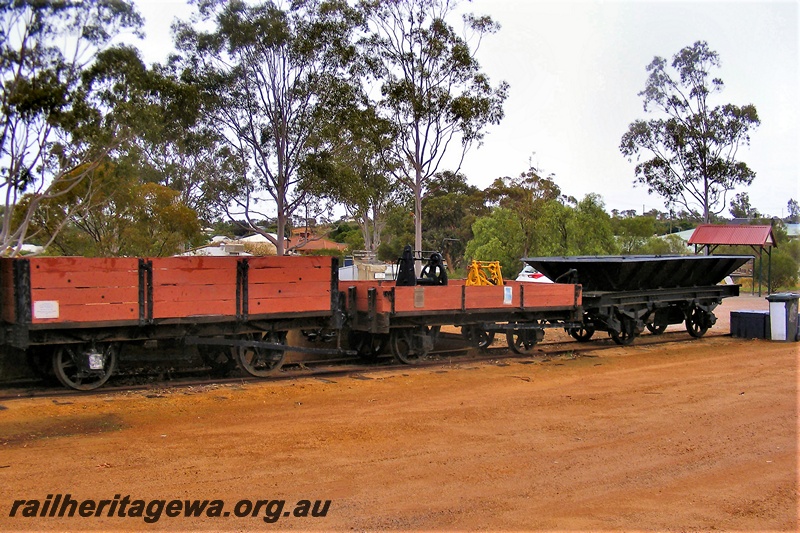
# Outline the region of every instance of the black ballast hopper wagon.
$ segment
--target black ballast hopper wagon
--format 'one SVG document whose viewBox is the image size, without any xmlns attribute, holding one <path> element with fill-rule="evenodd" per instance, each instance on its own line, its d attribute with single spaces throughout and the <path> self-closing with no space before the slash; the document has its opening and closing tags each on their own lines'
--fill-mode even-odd
<svg viewBox="0 0 800 533">
<path fill-rule="evenodd" d="M 717 321 L 713 311 L 726 297 L 739 296 L 739 286 L 717 284 L 752 258 L 749 256 L 574 256 L 570 257 L 534 257 L 522 259 L 556 283 L 575 283 L 583 285 L 584 322 L 582 327 L 569 329 L 571 335 L 579 341 L 588 341 L 596 331 L 607 331 L 617 344 L 628 344 L 646 328 L 653 334 L 661 334 L 669 324 L 685 323 L 688 333 L 694 337 L 701 337 Z"/>
</svg>

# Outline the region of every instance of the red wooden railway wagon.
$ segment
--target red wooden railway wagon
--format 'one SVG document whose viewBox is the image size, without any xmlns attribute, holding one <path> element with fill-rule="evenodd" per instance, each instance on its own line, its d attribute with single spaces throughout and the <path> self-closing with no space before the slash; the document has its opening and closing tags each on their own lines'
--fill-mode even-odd
<svg viewBox="0 0 800 533">
<path fill-rule="evenodd" d="M 372 281 L 347 282 L 347 323 L 352 331 L 351 341 L 361 354 L 376 352 L 388 341 L 393 355 L 404 362 L 413 362 L 430 351 L 439 328 L 444 325 L 460 326 L 465 337 L 482 347 L 488 346 L 497 331 L 506 333 L 509 347 L 516 353 L 528 353 L 542 337 L 545 327 L 571 327 L 581 324 L 581 286 L 561 284 L 526 284 L 508 280 L 502 286 L 466 286 L 464 280 L 451 280 L 445 285 L 428 285 L 398 286 L 395 282 Z"/>
<path fill-rule="evenodd" d="M 281 365 L 284 353 L 285 332 L 292 328 L 341 327 L 340 297 L 338 291 L 338 260 L 328 257 L 247 257 L 95 258 L 57 257 L 51 258 L 0 258 L 2 344 L 19 349 L 28 349 L 39 362 L 52 360 L 52 370 L 65 386 L 88 391 L 105 383 L 115 369 L 120 348 L 126 345 L 190 340 L 201 347 L 201 352 L 211 364 L 229 365 L 232 353 L 244 369 L 255 375 L 267 375 Z"/>
</svg>

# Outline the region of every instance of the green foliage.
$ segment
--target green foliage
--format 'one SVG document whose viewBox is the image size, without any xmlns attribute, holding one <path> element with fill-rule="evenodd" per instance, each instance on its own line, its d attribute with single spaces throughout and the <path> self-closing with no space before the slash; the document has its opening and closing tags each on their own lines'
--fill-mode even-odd
<svg viewBox="0 0 800 533">
<path fill-rule="evenodd" d="M 685 241 L 676 235 L 672 234 L 661 237 L 654 236 L 647 239 L 639 249 L 630 253 L 648 255 L 687 255 L 692 251 L 686 245 Z"/>
<path fill-rule="evenodd" d="M 787 205 L 787 209 L 789 214 L 787 222 L 791 223 L 800 223 L 800 203 L 793 199 L 790 199 Z"/>
<path fill-rule="evenodd" d="M 79 183 L 64 194 L 40 202 L 30 221 L 30 231 L 42 245 L 50 243 L 51 253 L 58 252 L 64 255 L 95 256 L 162 256 L 173 255 L 200 243 L 204 239 L 196 212 L 182 203 L 178 192 L 154 183 L 140 183 L 135 177 L 118 173 L 116 168 L 109 164 L 92 169 L 90 178 Z M 18 216 L 23 216 L 29 196 L 18 205 Z"/>
<path fill-rule="evenodd" d="M 749 193 L 738 193 L 731 201 L 729 205 L 729 211 L 734 218 L 744 218 L 748 219 L 759 218 L 760 216 L 759 211 L 750 205 Z"/>
<path fill-rule="evenodd" d="M 358 232 L 359 230 L 358 225 L 353 223 L 345 222 L 340 222 L 328 233 L 328 237 L 332 240 L 336 242 L 342 243 L 346 242 L 347 237 L 354 232 Z"/>
<path fill-rule="evenodd" d="M 541 240 L 540 245 L 532 250 L 530 256 L 561 256 L 570 254 L 570 239 L 573 225 L 571 221 L 574 213 L 574 208 L 565 205 L 558 201 L 548 201 L 542 208 L 542 221 L 539 233 Z"/>
<path fill-rule="evenodd" d="M 105 49 L 120 32 L 132 30 L 136 33 L 143 22 L 129 0 L 99 0 L 92 2 L 0 2 L 0 106 L 2 110 L 0 129 L 0 185 L 5 200 L 0 236 L 0 245 L 5 253 L 15 254 L 28 235 L 29 221 L 40 205 L 60 194 L 64 194 L 90 175 L 93 169 L 128 136 L 130 114 L 108 105 L 102 89 L 95 86 L 91 68 L 99 62 L 99 51 Z M 117 53 L 128 58 L 127 48 L 109 48 L 103 53 L 107 59 Z"/>
<path fill-rule="evenodd" d="M 364 239 L 360 228 L 358 224 L 344 222 L 339 224 L 328 234 L 328 238 L 336 242 L 348 244 L 348 250 L 364 250 Z"/>
<path fill-rule="evenodd" d="M 484 215 L 487 211 L 484 202 L 484 195 L 478 188 L 468 184 L 464 175 L 445 172 L 433 176 L 427 194 L 423 200 L 423 217 L 425 221 L 423 236 L 423 249 L 441 251 L 450 270 L 463 270 L 465 266 L 463 259 L 467 243 L 473 238 L 472 225 L 478 217 Z"/>
<path fill-rule="evenodd" d="M 340 264 L 343 265 L 344 255 L 341 251 L 332 249 L 321 249 L 319 250 L 314 250 L 308 251 L 303 253 L 303 255 L 315 256 L 326 257 L 330 256 L 339 258 Z"/>
<path fill-rule="evenodd" d="M 718 78 L 709 79 L 711 69 L 720 65 L 718 54 L 710 49 L 705 42 L 699 41 L 690 47 L 683 48 L 673 58 L 671 65 L 677 75 L 677 79 L 668 71 L 667 60 L 657 56 L 647 68 L 649 75 L 645 89 L 638 94 L 644 98 L 645 111 L 656 110 L 661 117 L 648 120 L 636 120 L 621 139 L 620 150 L 629 160 L 638 159 L 644 154 L 651 158 L 636 164 L 636 181 L 646 186 L 649 192 L 659 194 L 671 205 L 681 205 L 691 212 L 700 214 L 705 222 L 710 222 L 713 215 L 725 209 L 725 194 L 737 186 L 750 185 L 756 174 L 744 163 L 736 160 L 737 148 L 750 144 L 749 132 L 760 124 L 756 109 L 752 104 L 740 107 L 730 104 L 712 107 L 708 101 L 711 94 L 721 91 L 724 83 Z"/>
<path fill-rule="evenodd" d="M 620 252 L 624 255 L 641 254 L 643 249 L 648 242 L 655 234 L 656 221 L 652 217 L 646 216 L 641 217 L 623 218 L 612 218 L 612 225 L 613 231 L 616 236 L 620 248 Z"/>
<path fill-rule="evenodd" d="M 303 188 L 311 197 L 330 200 L 344 207 L 349 217 L 358 221 L 362 235 L 360 248 L 373 251 L 380 245 L 387 209 L 400 198 L 389 178 L 391 163 L 384 155 L 393 140 L 392 125 L 376 115 L 374 108 L 368 106 L 362 110 L 354 95 L 353 100 L 335 110 L 322 125 L 321 137 L 329 140 L 306 159 L 301 170 L 303 177 Z"/>
<path fill-rule="evenodd" d="M 407 245 L 413 243 L 414 235 L 414 228 L 412 211 L 408 206 L 397 205 L 390 208 L 387 213 L 386 220 L 386 224 L 382 241 L 377 250 L 377 256 L 381 261 L 395 262 L 402 254 L 403 248 Z"/>
<path fill-rule="evenodd" d="M 614 254 L 618 252 L 611 226 L 611 218 L 604 210 L 603 202 L 598 195 L 589 194 L 572 208 L 556 200 L 547 200 L 541 206 L 541 212 L 538 217 L 540 235 L 536 247 L 524 253 L 525 237 L 522 227 L 522 221 L 517 211 L 499 206 L 487 216 L 479 218 L 473 226 L 474 239 L 467 245 L 466 259 L 499 260 L 505 272 L 518 272 L 520 259 L 526 256 L 598 255 Z"/>
<path fill-rule="evenodd" d="M 618 250 L 613 234 L 610 216 L 604 211 L 604 205 L 600 196 L 595 194 L 588 194 L 578 204 L 569 223 L 568 255 L 593 255 L 616 254 Z"/>
<path fill-rule="evenodd" d="M 782 249 L 800 265 L 800 239 L 795 238 L 790 240 L 783 245 Z"/>
<path fill-rule="evenodd" d="M 493 210 L 490 215 L 477 219 L 473 225 L 474 238 L 466 245 L 466 261 L 476 260 L 485 261 L 499 261 L 503 272 L 506 277 L 519 272 L 522 255 L 523 241 L 520 221 L 515 212 L 510 209 L 500 207 Z"/>
<path fill-rule="evenodd" d="M 531 168 L 517 178 L 497 178 L 485 192 L 490 202 L 499 206 L 514 210 L 519 218 L 523 242 L 522 251 L 523 256 L 536 255 L 542 250 L 546 248 L 545 244 L 548 240 L 546 227 L 547 221 L 545 215 L 551 211 L 544 208 L 548 203 L 558 200 L 562 200 L 560 188 L 555 184 L 552 176 L 542 177 L 537 169 Z"/>
<path fill-rule="evenodd" d="M 598 195 L 589 194 L 572 208 L 554 200 L 545 204 L 542 225 L 542 233 L 546 236 L 541 248 L 536 251 L 535 255 L 595 255 L 614 254 L 618 252 L 611 225 L 611 218 L 604 210 L 602 199 Z"/>
<path fill-rule="evenodd" d="M 771 284 L 768 288 L 769 292 L 778 292 L 782 289 L 789 289 L 796 288 L 798 284 L 798 269 L 800 269 L 800 263 L 787 251 L 780 248 L 773 250 L 771 261 Z M 767 281 L 768 269 L 765 264 L 762 280 L 765 284 Z"/>
</svg>

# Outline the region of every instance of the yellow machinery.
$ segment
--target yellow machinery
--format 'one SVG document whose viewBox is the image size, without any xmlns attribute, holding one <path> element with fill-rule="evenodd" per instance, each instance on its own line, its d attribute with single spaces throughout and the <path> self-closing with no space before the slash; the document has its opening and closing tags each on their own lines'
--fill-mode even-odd
<svg viewBox="0 0 800 533">
<path fill-rule="evenodd" d="M 501 268 L 499 261 L 480 261 L 472 260 L 469 267 L 465 285 L 470 286 L 503 285 L 503 281 L 502 277 Z"/>
</svg>

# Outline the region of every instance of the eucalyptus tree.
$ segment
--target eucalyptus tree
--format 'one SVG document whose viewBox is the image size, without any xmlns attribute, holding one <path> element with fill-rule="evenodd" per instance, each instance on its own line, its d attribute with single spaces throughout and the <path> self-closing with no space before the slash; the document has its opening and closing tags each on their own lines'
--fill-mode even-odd
<svg viewBox="0 0 800 533">
<path fill-rule="evenodd" d="M 446 171 L 436 174 L 430 181 L 427 193 L 423 200 L 423 214 L 425 222 L 423 246 L 428 250 L 437 250 L 441 252 L 450 270 L 457 271 L 465 267 L 464 258 L 467 243 L 473 238 L 472 225 L 480 217 L 488 213 L 484 192 L 478 188 L 468 184 L 466 176 Z"/>
<path fill-rule="evenodd" d="M 664 58 L 655 57 L 646 69 L 649 73 L 645 89 L 638 94 L 644 98 L 644 111 L 656 113 L 658 118 L 634 121 L 621 139 L 620 150 L 629 160 L 649 157 L 635 166 L 636 181 L 648 187 L 648 191 L 662 196 L 670 205 L 677 204 L 701 216 L 705 222 L 710 222 L 712 215 L 721 213 L 726 207 L 726 194 L 736 187 L 751 184 L 756 174 L 743 162 L 737 160 L 739 147 L 750 145 L 750 131 L 760 124 L 755 106 L 751 104 L 740 106 L 729 104 L 712 106 L 711 96 L 723 89 L 724 83 L 718 78 L 712 78 L 711 69 L 720 67 L 720 57 L 702 40 L 674 54 L 671 63 L 673 74 Z"/>
<path fill-rule="evenodd" d="M 561 196 L 561 188 L 555 183 L 553 175 L 545 176 L 537 169 L 533 167 L 516 178 L 497 178 L 485 192 L 487 199 L 494 205 L 513 210 L 517 216 L 516 220 L 519 224 L 518 229 L 522 239 L 521 256 L 539 255 L 548 236 L 543 226 L 546 217 L 545 206 L 548 202 L 558 200 Z"/>
<path fill-rule="evenodd" d="M 746 192 L 736 194 L 729 204 L 729 213 L 735 218 L 758 219 L 760 215 L 757 209 L 751 205 L 748 192 Z"/>
<path fill-rule="evenodd" d="M 304 203 L 308 188 L 302 187 L 304 174 L 301 169 L 326 141 L 320 137 L 330 107 L 338 106 L 337 98 L 350 91 L 341 88 L 355 79 L 351 69 L 355 55 L 352 34 L 359 15 L 345 0 L 304 0 L 281 4 L 271 1 L 255 4 L 239 0 L 229 1 L 206 0 L 198 2 L 203 22 L 215 26 L 209 32 L 182 21 L 175 26 L 177 48 L 182 55 L 183 79 L 200 88 L 200 110 L 239 162 L 242 171 L 235 184 L 236 193 L 221 196 L 220 203 L 232 220 L 241 220 L 252 230 L 263 234 L 275 245 L 279 255 L 285 252 L 284 234 L 293 213 Z M 269 213 L 261 208 L 265 203 L 275 207 L 277 215 L 277 238 L 259 226 L 258 220 L 268 218 Z"/>
<path fill-rule="evenodd" d="M 797 200 L 791 199 L 787 202 L 788 218 L 788 223 L 796 223 L 800 222 L 800 204 Z"/>
<path fill-rule="evenodd" d="M 382 156 L 394 140 L 392 125 L 375 114 L 375 109 L 363 100 L 363 94 L 353 86 L 353 93 L 349 103 L 337 109 L 323 127 L 329 129 L 321 134 L 328 139 L 321 148 L 308 158 L 302 170 L 305 174 L 304 187 L 312 197 L 329 200 L 343 207 L 347 215 L 358 223 L 363 238 L 365 251 L 376 252 L 380 245 L 388 210 L 399 201 L 399 195 L 390 178 L 390 161 Z"/>
<path fill-rule="evenodd" d="M 3 254 L 16 256 L 28 234 L 31 218 L 42 202 L 66 194 L 89 176 L 127 134 L 124 125 L 116 121 L 83 78 L 86 71 L 119 33 L 130 31 L 137 33 L 142 24 L 142 19 L 129 0 L 68 1 L 34 2 L 8 0 L 0 2 L 0 129 L 0 190 L 4 198 L 0 228 L 0 246 Z M 25 196 L 24 207 L 19 201 Z"/>
<path fill-rule="evenodd" d="M 181 203 L 197 212 L 205 224 L 210 224 L 221 216 L 218 200 L 221 196 L 229 196 L 235 189 L 236 177 L 241 175 L 240 161 L 213 127 L 205 121 L 200 111 L 200 93 L 195 85 L 184 82 L 173 64 L 157 65 L 145 72 L 143 83 L 147 96 L 138 108 L 137 136 L 119 160 L 119 165 L 129 172 L 137 174 L 143 182 L 158 183 L 177 192 Z"/>
<path fill-rule="evenodd" d="M 409 189 L 414 197 L 415 249 L 422 248 L 422 202 L 427 184 L 436 173 L 443 169 L 447 155 L 456 168 L 448 169 L 457 173 L 468 149 L 482 140 L 487 125 L 499 123 L 503 116 L 502 105 L 507 95 L 508 84 L 502 82 L 495 88 L 481 70 L 476 54 L 483 37 L 497 31 L 499 27 L 488 17 L 463 16 L 464 32 L 460 36 L 448 21 L 460 3 L 456 0 L 363 0 L 359 3 L 369 19 L 369 33 L 364 43 L 367 56 L 375 68 L 380 85 L 380 96 L 376 102 L 379 112 L 396 127 L 397 141 L 387 155 L 393 158 L 393 175 L 398 182 Z"/>
</svg>

